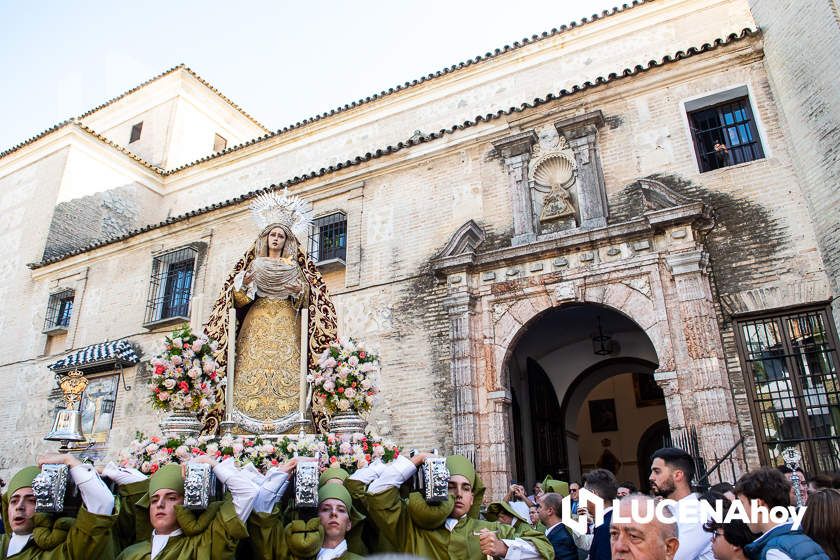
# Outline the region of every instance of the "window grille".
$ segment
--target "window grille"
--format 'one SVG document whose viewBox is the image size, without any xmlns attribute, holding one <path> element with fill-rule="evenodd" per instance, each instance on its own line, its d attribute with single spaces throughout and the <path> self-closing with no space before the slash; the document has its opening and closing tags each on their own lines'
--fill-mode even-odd
<svg viewBox="0 0 840 560">
<path fill-rule="evenodd" d="M 213 152 L 219 152 L 225 150 L 227 146 L 227 139 L 218 134 L 214 134 L 214 139 Z"/>
<path fill-rule="evenodd" d="M 808 473 L 840 471 L 840 376 L 837 369 L 837 340 L 830 314 L 826 308 L 812 308 L 779 315 L 745 319 L 736 321 L 740 355 L 750 391 L 750 403 L 757 435 L 764 460 L 768 465 L 782 464 L 781 451 L 788 447 L 797 447 L 802 455 L 803 469 Z"/>
<path fill-rule="evenodd" d="M 140 122 L 133 125 L 131 130 L 129 143 L 132 143 L 140 139 L 143 125 L 143 121 Z"/>
<path fill-rule="evenodd" d="M 688 113 L 689 120 L 701 173 L 763 158 L 764 154 L 750 106 L 748 97 L 742 97 Z"/>
<path fill-rule="evenodd" d="M 45 319 L 44 332 L 55 330 L 66 330 L 69 325 L 72 315 L 75 294 L 71 288 L 57 293 L 51 294 L 48 303 L 48 307 Z"/>
<path fill-rule="evenodd" d="M 336 259 L 344 261 L 346 257 L 347 218 L 345 213 L 337 212 L 314 220 L 312 235 L 310 239 L 310 256 L 316 263 Z"/>
<path fill-rule="evenodd" d="M 197 250 L 191 247 L 187 247 L 155 257 L 153 261 L 145 323 L 149 324 L 169 319 L 178 318 L 188 319 Z"/>
</svg>

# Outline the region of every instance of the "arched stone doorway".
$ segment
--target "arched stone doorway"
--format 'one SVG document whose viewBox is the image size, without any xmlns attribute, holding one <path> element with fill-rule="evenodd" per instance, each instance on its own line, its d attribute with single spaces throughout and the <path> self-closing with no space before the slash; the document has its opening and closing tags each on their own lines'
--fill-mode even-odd
<svg viewBox="0 0 840 560">
<path fill-rule="evenodd" d="M 619 479 L 641 483 L 638 449 L 644 432 L 653 424 L 667 421 L 663 395 L 651 377 L 659 362 L 655 348 L 644 329 L 620 311 L 605 305 L 593 303 L 573 303 L 548 309 L 524 324 L 511 347 L 506 364 L 514 406 L 511 410 L 515 444 L 514 479 L 530 484 L 548 474 L 564 479 L 579 480 L 584 471 L 600 466 L 614 470 Z"/>
</svg>

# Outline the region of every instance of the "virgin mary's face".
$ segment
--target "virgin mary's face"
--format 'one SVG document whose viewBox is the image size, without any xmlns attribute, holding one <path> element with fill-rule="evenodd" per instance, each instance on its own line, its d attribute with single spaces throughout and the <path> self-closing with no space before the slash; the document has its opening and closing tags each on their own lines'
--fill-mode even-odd
<svg viewBox="0 0 840 560">
<path fill-rule="evenodd" d="M 267 246 L 269 250 L 274 251 L 280 251 L 284 246 L 286 239 L 286 235 L 283 229 L 279 227 L 275 227 L 268 232 L 267 239 Z"/>
</svg>

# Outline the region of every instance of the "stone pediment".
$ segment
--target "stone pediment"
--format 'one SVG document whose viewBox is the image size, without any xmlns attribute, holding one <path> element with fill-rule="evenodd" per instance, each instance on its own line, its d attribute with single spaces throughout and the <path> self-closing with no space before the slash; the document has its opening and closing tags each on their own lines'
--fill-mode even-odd
<svg viewBox="0 0 840 560">
<path fill-rule="evenodd" d="M 663 183 L 649 179 L 639 179 L 635 184 L 631 185 L 628 191 L 628 196 L 637 196 L 643 212 L 648 212 L 652 210 L 665 210 L 669 208 L 673 208 L 694 202 L 700 202 L 699 200 L 685 196 L 669 188 Z"/>
<path fill-rule="evenodd" d="M 484 240 L 486 235 L 483 229 L 473 220 L 469 220 L 458 229 L 451 237 L 441 252 L 437 255 L 436 259 L 442 259 L 455 257 L 475 252 L 477 248 Z"/>
<path fill-rule="evenodd" d="M 630 219 L 640 218 L 652 212 L 658 212 L 701 202 L 701 200 L 689 197 L 676 191 L 659 180 L 648 178 L 640 178 L 613 195 L 610 202 L 611 223 L 620 223 Z"/>
<path fill-rule="evenodd" d="M 696 202 L 700 200 L 690 198 L 680 194 L 669 188 L 661 182 L 650 179 L 640 179 L 629 188 L 630 193 L 636 192 L 641 198 L 644 212 L 655 210 L 662 210 Z"/>
</svg>

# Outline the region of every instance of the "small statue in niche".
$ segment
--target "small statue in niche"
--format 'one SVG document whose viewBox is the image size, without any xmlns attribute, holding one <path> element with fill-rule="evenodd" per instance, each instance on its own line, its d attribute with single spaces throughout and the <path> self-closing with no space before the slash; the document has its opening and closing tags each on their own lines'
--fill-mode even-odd
<svg viewBox="0 0 840 560">
<path fill-rule="evenodd" d="M 532 170 L 531 177 L 534 182 L 536 190 L 545 193 L 539 219 L 542 224 L 556 221 L 567 222 L 568 227 L 576 227 L 576 212 L 569 189 L 574 182 L 574 162 L 573 158 L 561 152 L 544 155 L 537 159 Z M 548 187 L 548 193 L 543 189 Z"/>
</svg>

